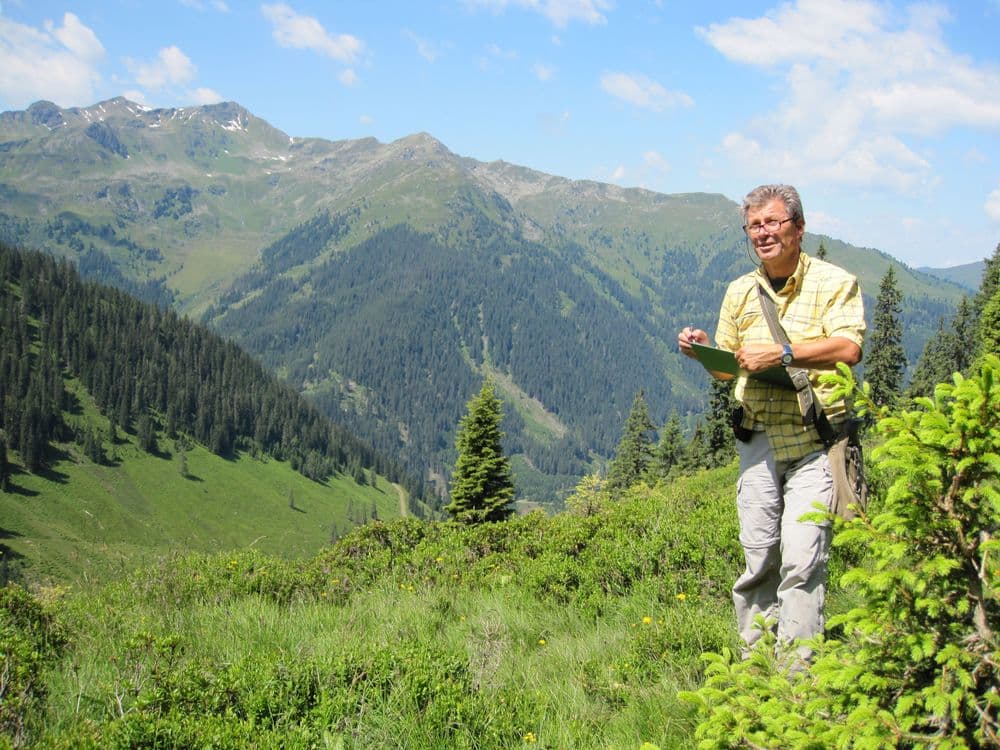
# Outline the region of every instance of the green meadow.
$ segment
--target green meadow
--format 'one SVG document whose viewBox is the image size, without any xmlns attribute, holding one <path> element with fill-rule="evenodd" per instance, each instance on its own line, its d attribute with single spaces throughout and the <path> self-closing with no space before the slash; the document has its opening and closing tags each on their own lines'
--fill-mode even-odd
<svg viewBox="0 0 1000 750">
<path fill-rule="evenodd" d="M 310 555 L 296 555 L 310 546 L 304 532 L 295 549 L 288 547 L 295 517 L 278 482 L 273 500 L 252 511 L 259 521 L 271 515 L 271 534 L 252 545 L 233 543 L 238 535 L 224 530 L 231 513 L 209 514 L 201 525 L 189 516 L 207 501 L 199 482 L 155 521 L 131 521 L 162 554 L 129 556 L 139 543 L 121 544 L 102 584 L 49 586 L 18 608 L 37 634 L 38 674 L 20 728 L 25 747 L 149 747 L 536 748 L 689 747 L 696 718 L 676 694 L 697 688 L 702 676 L 700 653 L 735 645 L 727 590 L 740 558 L 730 497 L 736 471 L 731 467 L 652 488 L 639 485 L 622 498 L 549 517 L 537 512 L 474 528 L 410 518 L 369 522 Z M 211 486 L 241 488 L 254 484 L 251 458 L 239 460 Z M 176 473 L 173 461 L 150 459 L 142 485 L 158 482 L 152 467 Z M 194 552 L 189 539 L 229 546 L 227 551 Z M 307 516 L 323 508 L 321 496 L 301 496 Z M 308 536 L 322 546 L 328 520 Z M 203 470 L 194 451 L 188 457 L 192 476 Z M 9 735 L 15 720 L 0 713 Z"/>
<path fill-rule="evenodd" d="M 106 444 L 107 462 L 99 465 L 83 456 L 80 446 L 72 443 L 59 445 L 52 465 L 36 474 L 15 470 L 10 491 L 0 494 L 0 515 L 6 536 L 3 543 L 7 576 L 36 582 L 82 585 L 102 582 L 133 567 L 180 553 L 241 549 L 253 549 L 291 559 L 312 556 L 338 536 L 372 518 L 391 519 L 401 516 L 401 489 L 369 471 L 367 484 L 338 473 L 322 483 L 308 479 L 284 462 L 243 452 L 232 458 L 222 458 L 194 442 L 160 437 L 155 455 L 138 449 L 134 435 L 120 433 L 118 443 Z M 106 432 L 108 422 L 89 407 L 80 418 Z"/>
</svg>

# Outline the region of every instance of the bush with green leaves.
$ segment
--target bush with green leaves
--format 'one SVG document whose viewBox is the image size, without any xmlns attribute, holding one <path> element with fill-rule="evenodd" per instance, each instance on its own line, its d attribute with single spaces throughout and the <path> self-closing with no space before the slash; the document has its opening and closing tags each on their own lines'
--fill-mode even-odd
<svg viewBox="0 0 1000 750">
<path fill-rule="evenodd" d="M 0 589 L 0 685 L 0 747 L 6 738 L 16 748 L 28 742 L 32 724 L 44 710 L 47 696 L 45 673 L 61 656 L 67 644 L 67 633 L 51 609 L 18 585 L 12 584 Z"/>
<path fill-rule="evenodd" d="M 894 413 L 882 410 L 877 427 L 884 440 L 872 454 L 891 484 L 869 513 L 841 526 L 834 545 L 864 549 L 863 562 L 844 574 L 843 585 L 857 589 L 860 605 L 830 620 L 826 640 L 817 639 L 815 660 L 804 670 L 792 668 L 772 639 L 764 639 L 751 658 L 740 662 L 729 652 L 708 655 L 707 679 L 700 690 L 684 695 L 701 711 L 697 737 L 699 748 L 967 748 L 1000 747 L 1000 609 L 998 605 L 1000 502 L 1000 358 L 990 353 L 970 378 L 955 374 L 953 382 L 938 385 L 932 398 L 918 398 L 913 409 Z M 832 378 L 844 392 L 857 390 L 846 368 Z"/>
</svg>

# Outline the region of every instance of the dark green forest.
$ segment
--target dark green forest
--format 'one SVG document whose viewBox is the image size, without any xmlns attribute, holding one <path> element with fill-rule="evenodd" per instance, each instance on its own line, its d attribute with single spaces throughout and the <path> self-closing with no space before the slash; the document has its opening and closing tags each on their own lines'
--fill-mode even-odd
<svg viewBox="0 0 1000 750">
<path fill-rule="evenodd" d="M 395 464 L 330 420 L 236 345 L 173 312 L 139 300 L 122 291 L 82 280 L 71 262 L 35 252 L 23 252 L 0 243 L 0 438 L 0 475 L 8 481 L 7 447 L 17 452 L 26 470 L 42 471 L 53 458 L 51 443 L 76 440 L 92 460 L 105 463 L 121 431 L 137 434 L 146 450 L 156 452 L 156 433 L 190 437 L 222 457 L 246 450 L 289 461 L 298 472 L 317 481 L 337 472 L 350 472 L 366 466 L 405 486 L 418 498 L 423 489 Z M 66 378 L 78 378 L 112 426 L 108 434 L 98 434 L 71 418 L 81 407 L 66 385 Z"/>
</svg>

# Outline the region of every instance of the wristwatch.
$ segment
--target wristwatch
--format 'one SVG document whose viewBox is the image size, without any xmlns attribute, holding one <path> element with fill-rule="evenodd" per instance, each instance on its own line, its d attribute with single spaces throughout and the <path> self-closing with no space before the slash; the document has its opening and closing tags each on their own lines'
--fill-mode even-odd
<svg viewBox="0 0 1000 750">
<path fill-rule="evenodd" d="M 792 347 L 788 342 L 783 345 L 783 352 L 780 359 L 780 362 L 783 367 L 789 367 L 792 363 L 793 358 Z"/>
</svg>

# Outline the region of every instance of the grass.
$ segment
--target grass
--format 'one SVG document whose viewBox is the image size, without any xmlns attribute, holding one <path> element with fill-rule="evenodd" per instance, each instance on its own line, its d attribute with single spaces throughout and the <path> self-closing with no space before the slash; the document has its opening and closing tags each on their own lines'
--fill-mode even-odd
<svg viewBox="0 0 1000 750">
<path fill-rule="evenodd" d="M 514 728 L 511 746 L 594 748 L 637 747 L 649 740 L 664 748 L 682 748 L 693 730 L 691 711 L 676 699 L 677 690 L 696 688 L 700 675 L 696 655 L 688 655 L 675 674 L 636 669 L 622 658 L 643 659 L 634 645 L 662 624 L 644 624 L 636 614 L 656 609 L 644 596 L 623 600 L 618 611 L 595 622 L 574 609 L 526 599 L 516 586 L 497 591 L 449 591 L 441 587 L 401 590 L 398 581 L 386 580 L 339 607 L 310 601 L 285 606 L 256 595 L 216 605 L 200 603 L 175 610 L 139 599 L 122 612 L 115 601 L 78 608 L 81 637 L 75 656 L 51 677 L 48 730 L 54 736 L 70 731 L 83 717 L 98 722 L 132 708 L 127 702 L 120 707 L 115 696 L 128 691 L 136 674 L 152 674 L 164 668 L 153 651 L 122 649 L 139 631 L 163 638 L 180 633 L 180 663 L 254 664 L 261 670 L 259 690 L 275 699 L 288 689 L 275 679 L 280 664 L 308 664 L 320 674 L 331 674 L 346 651 L 360 664 L 373 654 L 403 654 L 402 643 L 423 654 L 456 654 L 467 662 L 476 692 L 488 695 L 518 695 L 532 707 L 524 713 L 530 718 Z M 391 701 L 380 703 L 377 695 L 368 695 L 368 707 L 339 728 L 347 747 L 479 747 L 475 737 L 436 738 L 422 726 L 419 699 L 399 688 Z M 707 617 L 729 624 L 727 614 L 716 606 L 688 620 L 672 636 L 683 640 L 704 628 Z M 397 666 L 396 679 L 406 670 Z"/>
<path fill-rule="evenodd" d="M 194 443 L 182 450 L 187 474 L 182 474 L 181 450 L 161 434 L 156 456 L 139 450 L 132 435 L 122 435 L 123 442 L 107 448 L 111 465 L 97 464 L 82 456 L 77 445 L 58 445 L 58 458 L 38 475 L 20 471 L 13 475 L 11 492 L 0 493 L 0 516 L 3 520 L 3 548 L 8 572 L 15 570 L 30 581 L 87 585 L 178 552 L 210 552 L 252 547 L 265 553 L 288 558 L 304 558 L 315 554 L 335 537 L 373 516 L 387 520 L 400 516 L 399 490 L 380 476 L 375 486 L 357 484 L 351 477 L 338 474 L 321 483 L 302 476 L 287 463 L 243 453 L 227 460 Z M 106 431 L 107 424 L 86 398 L 80 398 L 82 412 L 74 418 Z"/>
<path fill-rule="evenodd" d="M 701 684 L 701 652 L 732 644 L 735 636 L 726 585 L 712 585 L 710 578 L 731 578 L 736 550 L 731 503 L 731 468 L 655 488 L 641 487 L 592 516 L 531 514 L 483 529 L 409 519 L 357 528 L 317 555 L 291 560 L 248 548 L 208 554 L 166 553 L 142 567 L 121 568 L 101 587 L 41 590 L 71 643 L 44 676 L 46 701 L 30 722 L 34 746 L 50 748 L 214 746 L 382 748 L 638 748 L 648 741 L 663 749 L 689 747 L 695 720 L 692 708 L 676 696 Z"/>
<path fill-rule="evenodd" d="M 46 700 L 29 721 L 33 746 L 49 748 L 219 747 L 456 748 L 545 748 L 682 750 L 691 747 L 697 716 L 678 694 L 700 688 L 703 677 L 702 653 L 736 646 L 729 587 L 741 560 L 732 497 L 734 465 L 654 487 L 637 486 L 616 501 L 606 497 L 591 514 L 527 515 L 483 528 L 407 519 L 358 527 L 316 556 L 290 560 L 253 550 L 167 555 L 142 568 L 124 570 L 103 586 L 86 590 L 50 590 L 41 594 L 67 634 L 69 645 L 43 678 Z M 842 590 L 833 586 L 832 611 L 850 605 Z"/>
</svg>

